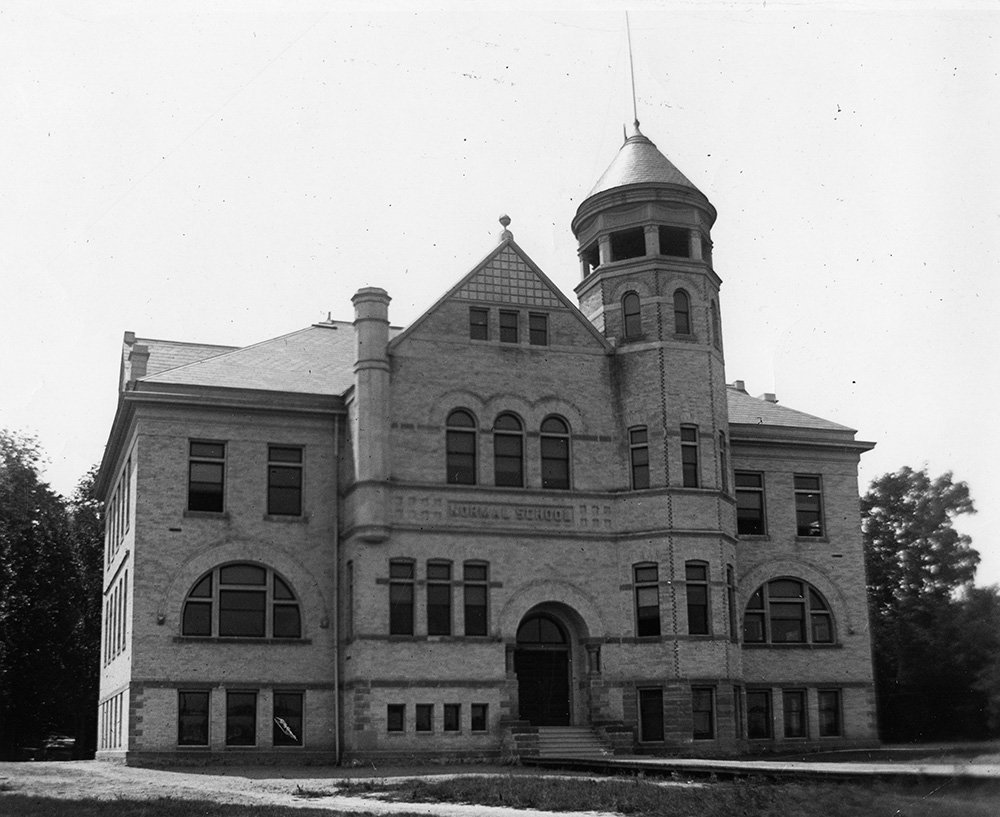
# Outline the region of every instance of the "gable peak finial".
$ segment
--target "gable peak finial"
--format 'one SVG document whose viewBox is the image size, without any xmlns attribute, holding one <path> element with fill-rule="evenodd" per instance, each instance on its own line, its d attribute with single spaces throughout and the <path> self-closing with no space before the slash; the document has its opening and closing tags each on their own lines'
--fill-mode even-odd
<svg viewBox="0 0 1000 817">
<path fill-rule="evenodd" d="M 513 240 L 513 233 L 507 228 L 511 222 L 511 218 L 505 214 L 498 219 L 503 228 L 500 238 L 501 242 L 504 241 Z"/>
</svg>

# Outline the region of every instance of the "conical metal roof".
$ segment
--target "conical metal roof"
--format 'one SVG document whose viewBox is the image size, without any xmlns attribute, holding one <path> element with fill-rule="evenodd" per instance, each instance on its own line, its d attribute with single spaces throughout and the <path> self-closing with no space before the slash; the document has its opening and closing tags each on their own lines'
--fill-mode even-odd
<svg viewBox="0 0 1000 817">
<path fill-rule="evenodd" d="M 696 187 L 658 150 L 653 142 L 641 133 L 636 121 L 633 134 L 627 138 L 615 158 L 586 197 L 588 198 L 608 190 L 633 184 L 670 184 L 689 188 L 700 193 Z"/>
</svg>

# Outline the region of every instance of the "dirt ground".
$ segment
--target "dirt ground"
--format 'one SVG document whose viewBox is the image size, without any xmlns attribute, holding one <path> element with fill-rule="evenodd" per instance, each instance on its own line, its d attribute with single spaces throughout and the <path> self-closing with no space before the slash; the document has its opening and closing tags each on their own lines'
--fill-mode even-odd
<svg viewBox="0 0 1000 817">
<path fill-rule="evenodd" d="M 457 773 L 437 774 L 433 768 L 373 770 L 369 768 L 302 767 L 290 768 L 263 767 L 213 768 L 209 770 L 137 768 L 97 761 L 0 763 L 0 814 L 4 814 L 3 805 L 4 792 L 41 797 L 145 800 L 166 797 L 241 805 L 264 805 L 369 812 L 388 815 L 397 813 L 437 815 L 443 817 L 524 817 L 525 811 L 516 809 L 429 803 L 421 804 L 395 803 L 366 798 L 337 796 L 334 791 L 338 782 L 378 779 L 387 780 L 409 777 L 450 777 L 483 774 L 539 774 L 532 770 L 509 767 L 470 766 L 458 768 Z M 531 811 L 532 817 L 569 817 L 566 812 L 558 813 Z M 588 812 L 589 817 L 607 817 L 596 812 Z M 329 796 L 315 796 L 329 791 Z"/>
</svg>

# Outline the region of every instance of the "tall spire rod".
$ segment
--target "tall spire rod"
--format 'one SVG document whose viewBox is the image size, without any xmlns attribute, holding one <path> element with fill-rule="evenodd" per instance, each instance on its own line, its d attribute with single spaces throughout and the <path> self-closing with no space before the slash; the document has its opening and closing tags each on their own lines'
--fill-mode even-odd
<svg viewBox="0 0 1000 817">
<path fill-rule="evenodd" d="M 637 130 L 639 126 L 639 121 L 637 115 L 637 109 L 633 57 L 629 19 L 627 9 L 625 13 L 627 37 L 629 62 L 632 96 L 634 125 Z"/>
</svg>

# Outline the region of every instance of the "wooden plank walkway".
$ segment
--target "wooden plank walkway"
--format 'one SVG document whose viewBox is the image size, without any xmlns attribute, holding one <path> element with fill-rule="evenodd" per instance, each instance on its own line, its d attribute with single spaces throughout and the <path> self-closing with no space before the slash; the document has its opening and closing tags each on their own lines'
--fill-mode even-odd
<svg viewBox="0 0 1000 817">
<path fill-rule="evenodd" d="M 720 779 L 762 778 L 770 780 L 886 780 L 895 782 L 929 780 L 1000 781 L 1000 764 L 904 762 L 812 762 L 781 760 L 744 760 L 646 757 L 640 756 L 618 756 L 611 758 L 522 758 L 522 765 L 542 768 L 587 771 L 607 774 L 640 773 L 659 776 L 675 776 L 684 778 L 713 777 Z"/>
</svg>

